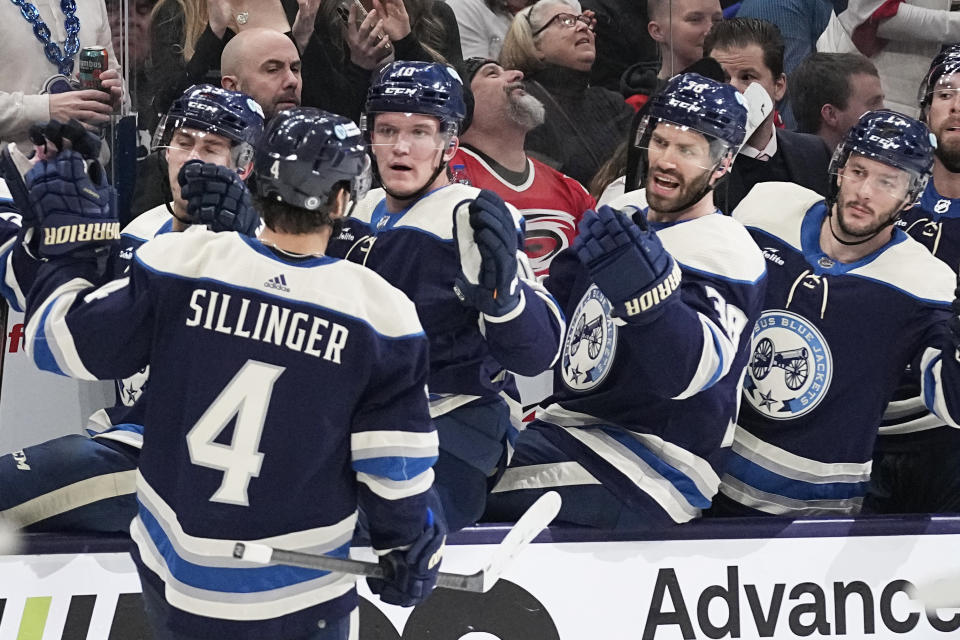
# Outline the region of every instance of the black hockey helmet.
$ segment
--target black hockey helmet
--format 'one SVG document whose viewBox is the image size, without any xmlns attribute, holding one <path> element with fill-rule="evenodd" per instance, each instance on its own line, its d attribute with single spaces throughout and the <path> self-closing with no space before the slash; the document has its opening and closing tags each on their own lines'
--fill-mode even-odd
<svg viewBox="0 0 960 640">
<path fill-rule="evenodd" d="M 311 211 L 325 203 L 333 190 L 340 183 L 349 182 L 351 200 L 355 204 L 365 195 L 371 183 L 370 162 L 359 127 L 351 119 L 314 108 L 302 107 L 282 111 L 270 121 L 258 146 L 255 158 L 256 191 L 258 195 Z"/>
</svg>

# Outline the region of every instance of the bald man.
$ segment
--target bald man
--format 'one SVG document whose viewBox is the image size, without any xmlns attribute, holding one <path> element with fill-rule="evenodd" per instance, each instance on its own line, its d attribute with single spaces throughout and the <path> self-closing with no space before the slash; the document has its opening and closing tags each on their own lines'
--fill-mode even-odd
<svg viewBox="0 0 960 640">
<path fill-rule="evenodd" d="M 221 58 L 221 83 L 224 88 L 245 93 L 252 97 L 261 105 L 267 119 L 284 109 L 299 106 L 301 99 L 301 61 L 297 48 L 288 36 L 275 30 L 263 28 L 250 28 L 242 31 L 230 40 L 224 48 Z"/>
<path fill-rule="evenodd" d="M 648 0 L 648 33 L 658 44 L 660 50 L 662 63 L 658 77 L 662 79 L 668 78 L 684 69 L 702 57 L 704 38 L 714 23 L 721 21 L 723 17 L 720 0 Z"/>
</svg>

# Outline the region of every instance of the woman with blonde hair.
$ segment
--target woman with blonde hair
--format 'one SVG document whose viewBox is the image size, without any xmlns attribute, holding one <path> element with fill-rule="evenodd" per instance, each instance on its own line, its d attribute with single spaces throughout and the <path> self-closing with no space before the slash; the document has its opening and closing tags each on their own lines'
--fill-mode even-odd
<svg viewBox="0 0 960 640">
<path fill-rule="evenodd" d="M 526 91 L 545 104 L 546 116 L 544 124 L 526 135 L 526 150 L 531 155 L 586 185 L 626 136 L 634 112 L 619 93 L 589 85 L 590 72 L 596 56 L 593 12 L 582 10 L 577 0 L 540 0 L 535 4 L 517 13 L 507 34 L 500 57 L 501 67 L 524 71 Z"/>
</svg>

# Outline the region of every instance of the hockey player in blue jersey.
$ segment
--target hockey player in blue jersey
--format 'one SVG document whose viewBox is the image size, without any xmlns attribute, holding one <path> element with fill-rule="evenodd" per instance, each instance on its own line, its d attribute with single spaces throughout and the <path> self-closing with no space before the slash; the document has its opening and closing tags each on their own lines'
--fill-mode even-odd
<svg viewBox="0 0 960 640">
<path fill-rule="evenodd" d="M 273 546 L 346 557 L 361 505 L 366 515 L 371 542 L 392 578 L 369 582 L 385 602 L 409 606 L 428 596 L 435 582 L 446 531 L 426 506 L 438 446 L 424 391 L 428 374 L 428 344 L 411 301 L 367 268 L 325 256 L 327 242 L 351 200 L 363 197 L 369 163 L 359 128 L 348 119 L 309 108 L 279 113 L 266 129 L 256 154 L 256 204 L 266 224 L 258 240 L 238 233 L 198 232 L 162 235 L 139 247 L 127 277 L 98 287 L 91 258 L 107 242 L 90 238 L 84 230 L 115 228 L 106 188 L 85 178 L 81 159 L 67 151 L 29 173 L 30 192 L 41 210 L 43 264 L 27 300 L 27 348 L 44 369 L 76 377 L 113 378 L 151 364 L 151 378 L 137 482 L 138 514 L 130 527 L 148 615 L 156 639 L 204 638 L 345 640 L 356 637 L 356 596 L 354 576 L 282 566 L 260 566 L 231 558 L 235 540 L 260 541 Z"/>
<path fill-rule="evenodd" d="M 505 465 L 509 411 L 499 392 L 513 385 L 512 373 L 532 376 L 549 368 L 557 357 L 564 326 L 560 309 L 533 277 L 523 249 L 520 215 L 494 193 L 450 182 L 446 165 L 457 149 L 457 133 L 466 113 L 461 81 L 452 69 L 441 64 L 399 61 L 384 67 L 370 86 L 362 126 L 370 143 L 375 169 L 384 188 L 369 192 L 331 244 L 331 253 L 363 264 L 406 293 L 415 304 L 430 343 L 430 407 L 440 438 L 436 486 L 451 531 L 475 523 L 483 512 L 488 491 Z"/>
<path fill-rule="evenodd" d="M 815 193 L 789 183 L 757 184 L 734 212 L 763 250 L 770 273 L 763 313 L 753 329 L 742 411 L 716 508 L 717 515 L 746 514 L 856 514 L 861 508 L 871 473 L 871 458 L 882 414 L 908 364 L 918 373 L 925 406 L 954 427 L 960 417 L 960 361 L 956 358 L 959 335 L 951 332 L 956 275 L 930 252 L 895 226 L 896 218 L 923 193 L 933 162 L 935 139 L 924 124 L 895 112 L 879 110 L 865 113 L 847 134 L 831 161 L 832 193 L 826 201 Z"/>
<path fill-rule="evenodd" d="M 61 437 L 0 457 L 0 521 L 30 531 L 127 531 L 135 512 L 135 473 L 142 437 L 144 401 L 140 401 L 147 375 L 146 369 L 118 382 L 118 405 L 100 410 L 90 417 L 86 429 L 91 438 L 78 434 Z M 126 226 L 110 260 L 114 276 L 122 277 L 138 247 L 149 239 L 167 232 L 201 228 L 202 223 L 216 230 L 238 229 L 251 234 L 260 218 L 252 208 L 241 179 L 252 171 L 253 145 L 264 130 L 260 108 L 244 94 L 206 85 L 190 87 L 171 107 L 158 129 L 154 150 L 165 157 L 167 178 L 174 197 L 171 203 L 142 214 Z M 20 223 L 18 218 L 0 223 L 0 232 L 10 237 L 3 245 L 3 295 L 13 309 L 22 310 L 24 290 L 30 287 L 36 263 L 16 240 Z M 49 142 L 63 145 L 62 138 L 69 140 L 75 150 L 90 137 L 81 130 Z M 181 181 L 190 201 L 180 195 Z M 97 157 L 94 150 L 86 150 L 86 156 Z M 192 163 L 181 175 L 181 168 Z"/>
<path fill-rule="evenodd" d="M 727 173 L 746 132 L 747 108 L 735 88 L 691 73 L 673 77 L 662 93 L 651 99 L 649 112 L 635 139 L 641 148 L 641 191 L 628 192 L 610 206 L 585 214 L 573 247 L 556 257 L 545 285 L 564 307 L 569 327 L 555 373 L 554 396 L 518 439 L 512 462 L 491 497 L 488 515 L 492 520 L 516 517 L 543 492 L 556 489 L 564 498 L 559 521 L 601 528 L 659 528 L 697 518 L 716 494 L 737 410 L 751 326 L 759 314 L 766 274 L 762 254 L 741 225 L 715 209 L 713 187 Z"/>
<path fill-rule="evenodd" d="M 920 387 L 918 372 L 910 370 L 887 409 L 875 448 L 870 489 L 864 501 L 864 511 L 878 513 L 939 513 L 960 512 L 960 431 L 945 425 L 943 420 L 927 410 L 919 393 Z M 960 45 L 953 45 L 934 58 L 919 91 L 921 118 L 937 139 L 932 175 L 917 205 L 903 212 L 896 224 L 955 272 L 960 264 L 960 125 Z"/>
</svg>

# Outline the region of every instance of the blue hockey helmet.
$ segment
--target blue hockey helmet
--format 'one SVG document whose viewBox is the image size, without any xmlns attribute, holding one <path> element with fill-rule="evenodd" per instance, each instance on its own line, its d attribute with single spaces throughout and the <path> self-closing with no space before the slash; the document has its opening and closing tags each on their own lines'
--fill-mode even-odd
<svg viewBox="0 0 960 640">
<path fill-rule="evenodd" d="M 725 159 L 732 161 L 743 142 L 746 134 L 747 108 L 745 99 L 733 86 L 693 73 L 684 73 L 671 78 L 664 89 L 649 100 L 646 114 L 638 121 L 634 120 L 636 128 L 631 135 L 632 147 L 642 150 L 638 155 L 628 148 L 628 167 L 627 184 L 628 190 L 643 187 L 649 167 L 648 149 L 651 138 L 658 124 L 662 122 L 702 134 L 709 144 L 709 161 L 700 167 L 709 173 L 717 170 Z M 681 210 L 700 200 L 719 183 L 706 179 L 701 189 L 683 201 L 676 203 L 671 211 Z"/>
<path fill-rule="evenodd" d="M 651 98 L 648 113 L 649 118 L 679 125 L 701 133 L 711 139 L 721 140 L 736 150 L 742 145 L 746 133 L 747 109 L 745 99 L 733 86 L 710 79 L 694 73 L 686 73 L 673 77 L 663 90 Z"/>
<path fill-rule="evenodd" d="M 253 158 L 253 151 L 263 131 L 264 123 L 264 114 L 259 104 L 246 94 L 206 84 L 192 86 L 173 102 L 167 113 L 161 120 L 153 139 L 152 150 L 168 147 L 175 132 L 185 128 L 204 134 L 211 133 L 222 136 L 231 141 L 234 161 L 238 170 L 244 169 Z"/>
<path fill-rule="evenodd" d="M 365 108 L 366 117 L 381 112 L 417 113 L 437 117 L 441 123 L 441 129 L 452 135 L 457 135 L 467 113 L 462 80 L 453 68 L 443 64 L 414 61 L 396 61 L 382 68 L 369 87 Z M 362 119 L 361 124 L 366 129 L 366 119 Z"/>
<path fill-rule="evenodd" d="M 911 180 L 906 197 L 910 203 L 921 195 L 931 175 L 937 143 L 935 137 L 923 123 L 903 114 L 888 110 L 875 110 L 863 114 L 858 121 L 847 133 L 832 157 L 829 169 L 832 179 L 831 195 L 835 197 L 839 187 L 837 177 L 851 155 L 856 154 L 907 172 Z"/>
<path fill-rule="evenodd" d="M 370 187 L 371 180 L 370 163 L 360 129 L 348 118 L 314 108 L 304 107 L 284 110 L 271 119 L 257 149 L 255 163 L 255 190 L 259 196 L 309 210 L 317 209 L 325 203 L 336 186 L 344 182 L 349 183 L 350 195 L 354 204 L 362 198 Z"/>
<path fill-rule="evenodd" d="M 944 48 L 934 57 L 920 85 L 918 92 L 918 103 L 922 111 L 925 111 L 930 104 L 934 90 L 941 81 L 948 82 L 960 69 L 960 44 L 954 44 Z M 960 90 L 960 78 L 958 78 L 951 88 Z"/>
</svg>

